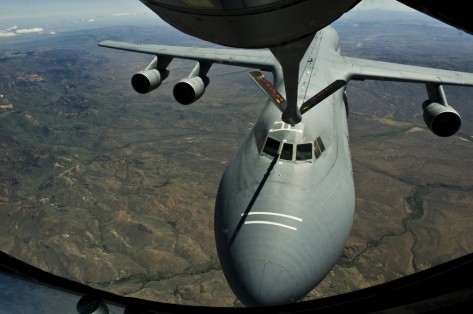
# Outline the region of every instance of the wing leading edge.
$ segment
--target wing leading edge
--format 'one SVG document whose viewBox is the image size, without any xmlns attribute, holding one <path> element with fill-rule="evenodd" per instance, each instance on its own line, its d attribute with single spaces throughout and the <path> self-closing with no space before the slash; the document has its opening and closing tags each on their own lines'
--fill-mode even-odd
<svg viewBox="0 0 473 314">
<path fill-rule="evenodd" d="M 184 59 L 210 63 L 214 63 L 259 69 L 263 71 L 268 71 L 274 74 L 278 71 L 279 63 L 270 51 L 241 49 L 188 47 L 150 44 L 139 44 L 106 40 L 99 43 L 99 46 L 153 55 L 160 57 Z M 345 64 L 343 64 L 342 75 L 341 79 L 346 81 L 355 80 L 379 80 L 418 83 L 431 83 L 444 85 L 473 86 L 473 73 L 462 72 L 438 69 L 379 61 L 348 57 L 344 57 Z"/>
<path fill-rule="evenodd" d="M 393 63 L 356 58 L 344 57 L 346 63 L 345 72 L 345 78 L 347 81 L 352 80 L 380 80 L 401 82 L 439 84 L 440 85 L 473 86 L 473 73 L 462 72 L 447 70 L 416 66 Z"/>
<path fill-rule="evenodd" d="M 153 55 L 160 57 L 173 58 L 177 58 L 197 61 L 201 62 L 214 63 L 259 69 L 263 71 L 275 72 L 279 64 L 270 51 L 260 50 L 235 49 L 225 48 L 212 48 L 190 47 L 162 45 L 150 44 L 139 44 L 106 40 L 99 43 L 99 46 Z"/>
</svg>

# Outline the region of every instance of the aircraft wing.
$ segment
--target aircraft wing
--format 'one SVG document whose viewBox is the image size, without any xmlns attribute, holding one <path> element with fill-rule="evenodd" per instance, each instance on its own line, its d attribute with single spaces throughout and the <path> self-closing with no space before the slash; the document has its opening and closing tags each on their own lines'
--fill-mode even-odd
<svg viewBox="0 0 473 314">
<path fill-rule="evenodd" d="M 206 62 L 211 64 L 215 63 L 259 69 L 263 71 L 268 71 L 273 72 L 278 63 L 270 51 L 260 50 L 237 49 L 225 48 L 212 48 L 190 47 L 174 46 L 150 44 L 139 44 L 106 40 L 99 43 L 99 46 L 153 55 L 160 57 L 175 58 L 185 59 Z"/>
<path fill-rule="evenodd" d="M 356 58 L 344 57 L 348 66 L 345 80 L 379 80 L 405 82 L 420 83 L 428 83 L 444 85 L 473 86 L 473 74 L 470 73 L 416 66 L 399 64 L 394 63 L 370 60 Z"/>
</svg>

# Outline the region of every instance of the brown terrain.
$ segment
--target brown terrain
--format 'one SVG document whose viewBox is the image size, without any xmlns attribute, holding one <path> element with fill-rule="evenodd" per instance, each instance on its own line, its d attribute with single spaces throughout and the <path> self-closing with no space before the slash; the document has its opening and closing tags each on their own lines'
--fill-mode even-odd
<svg viewBox="0 0 473 314">
<path fill-rule="evenodd" d="M 58 37 L 37 50 L 34 43 L 17 43 L 18 54 L 4 58 L 0 49 L 0 91 L 3 101 L 0 110 L 0 250 L 52 273 L 119 294 L 164 302 L 192 305 L 233 306 L 238 304 L 222 273 L 216 252 L 213 231 L 213 209 L 218 184 L 226 165 L 248 133 L 267 100 L 248 77 L 247 70 L 215 66 L 209 75 L 211 82 L 205 95 L 191 107 L 181 107 L 172 100 L 172 85 L 191 71 L 193 63 L 176 62 L 171 65 L 171 76 L 158 90 L 148 95 L 136 95 L 129 85 L 130 75 L 146 66 L 149 57 L 95 47 L 96 43 L 108 35 L 99 30 L 82 38 L 80 34 Z M 464 123 L 459 134 L 447 139 L 435 137 L 423 124 L 421 106 L 426 94 L 423 86 L 376 82 L 350 83 L 347 91 L 350 108 L 349 122 L 354 173 L 357 196 L 355 221 L 344 254 L 332 271 L 305 299 L 319 298 L 355 290 L 393 280 L 473 252 L 471 205 L 473 201 L 473 124 L 467 101 L 473 97 L 473 89 L 446 89 L 449 102 L 462 114 Z M 408 28 L 403 36 L 379 36 L 385 29 L 378 27 L 374 36 L 361 26 L 351 31 L 339 24 L 342 49 L 346 55 L 472 71 L 473 62 L 464 58 L 473 52 L 473 41 L 469 38 L 446 45 L 443 37 L 432 56 L 418 50 L 436 47 L 436 30 Z M 172 33 L 163 39 L 182 44 L 193 43 L 189 38 Z M 426 40 L 417 43 L 418 47 L 407 47 L 404 40 L 419 36 L 420 31 Z M 131 31 L 124 28 L 123 39 L 128 40 Z"/>
</svg>

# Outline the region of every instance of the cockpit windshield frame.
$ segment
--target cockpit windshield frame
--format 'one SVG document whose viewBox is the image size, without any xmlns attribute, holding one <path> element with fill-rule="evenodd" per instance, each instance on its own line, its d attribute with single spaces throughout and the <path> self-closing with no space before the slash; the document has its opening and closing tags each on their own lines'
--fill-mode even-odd
<svg viewBox="0 0 473 314">
<path fill-rule="evenodd" d="M 313 159 L 318 159 L 326 149 L 321 138 L 319 136 L 312 144 L 311 142 L 301 143 L 291 143 L 286 140 L 281 141 L 274 138 L 268 135 L 262 147 L 257 147 L 260 152 L 260 156 L 266 156 L 277 157 L 281 160 L 290 162 L 294 162 L 298 163 L 303 162 L 313 162 Z"/>
</svg>

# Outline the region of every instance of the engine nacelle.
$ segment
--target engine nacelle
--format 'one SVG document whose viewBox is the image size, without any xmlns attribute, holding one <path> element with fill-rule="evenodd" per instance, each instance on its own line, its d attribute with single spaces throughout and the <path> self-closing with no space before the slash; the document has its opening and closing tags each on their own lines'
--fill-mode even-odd
<svg viewBox="0 0 473 314">
<path fill-rule="evenodd" d="M 196 77 L 186 78 L 180 81 L 174 86 L 173 90 L 173 94 L 176 101 L 183 105 L 187 105 L 191 104 L 200 98 L 204 94 L 206 86 L 209 84 L 209 80 L 207 76 L 200 77 L 202 76 L 194 76 Z"/>
<path fill-rule="evenodd" d="M 451 107 L 447 105 L 446 106 L 439 103 L 434 102 L 430 100 L 426 100 L 422 105 L 423 111 L 423 117 L 426 124 L 431 131 L 436 135 L 442 137 L 448 137 L 455 134 L 459 130 L 461 126 L 461 118 L 457 111 Z"/>
<path fill-rule="evenodd" d="M 133 75 L 131 82 L 132 86 L 136 92 L 143 94 L 149 93 L 158 87 L 164 79 L 161 74 L 157 69 L 150 69 L 146 70 L 140 71 Z"/>
</svg>

